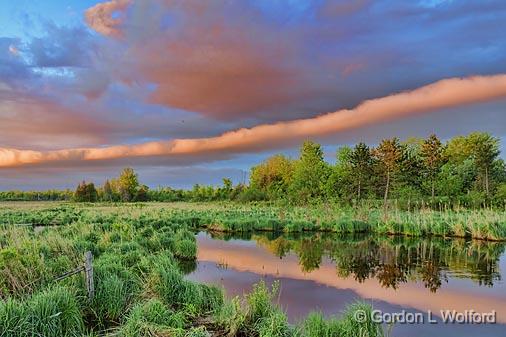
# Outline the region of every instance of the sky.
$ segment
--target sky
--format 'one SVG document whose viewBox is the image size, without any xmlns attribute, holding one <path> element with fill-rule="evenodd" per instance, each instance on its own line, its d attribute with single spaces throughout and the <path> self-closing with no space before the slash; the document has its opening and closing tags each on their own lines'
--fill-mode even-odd
<svg viewBox="0 0 506 337">
<path fill-rule="evenodd" d="M 296 158 L 299 144 L 306 139 L 322 142 L 327 160 L 332 161 L 338 147 L 363 141 L 373 146 L 382 139 L 392 137 L 424 137 L 434 133 L 445 139 L 475 131 L 489 132 L 506 142 L 506 1 L 424 0 L 419 1 L 369 0 L 212 0 L 114 0 L 108 1 L 76 0 L 18 1 L 0 0 L 0 190 L 21 189 L 73 188 L 82 179 L 100 184 L 119 173 L 122 167 L 131 166 L 138 172 L 141 181 L 151 187 L 164 186 L 188 188 L 195 184 L 218 184 L 224 176 L 237 183 L 246 180 L 249 168 L 275 153 L 283 153 Z"/>
</svg>

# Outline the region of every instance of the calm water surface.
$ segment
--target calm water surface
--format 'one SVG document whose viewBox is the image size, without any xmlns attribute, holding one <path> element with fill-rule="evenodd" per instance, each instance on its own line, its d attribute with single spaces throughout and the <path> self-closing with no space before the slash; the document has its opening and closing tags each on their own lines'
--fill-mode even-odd
<svg viewBox="0 0 506 337">
<path fill-rule="evenodd" d="M 257 234 L 242 236 L 198 234 L 197 239 L 199 248 L 197 265 L 190 268 L 188 277 L 193 280 L 220 285 L 225 288 L 229 296 L 240 295 L 251 290 L 252 286 L 263 278 L 268 284 L 280 279 L 281 289 L 279 304 L 287 311 L 290 322 L 296 322 L 312 311 L 318 310 L 327 315 L 338 315 L 348 304 L 360 299 L 373 304 L 374 308 L 391 313 L 405 311 L 422 314 L 426 318 L 429 310 L 437 318 L 441 310 L 454 310 L 461 312 L 472 309 L 478 312 L 496 311 L 497 324 L 430 324 L 425 320 L 425 324 L 395 324 L 391 335 L 395 337 L 414 336 L 506 336 L 506 286 L 504 282 L 506 267 L 505 245 L 501 243 L 491 243 L 440 238 L 422 239 L 395 237 L 351 236 L 341 236 L 325 233 L 305 235 Z"/>
</svg>

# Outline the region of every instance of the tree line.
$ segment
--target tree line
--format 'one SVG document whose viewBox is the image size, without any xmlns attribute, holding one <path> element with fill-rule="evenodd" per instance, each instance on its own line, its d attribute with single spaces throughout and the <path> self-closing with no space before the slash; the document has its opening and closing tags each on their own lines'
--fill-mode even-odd
<svg viewBox="0 0 506 337">
<path fill-rule="evenodd" d="M 487 133 L 477 132 L 464 136 L 458 136 L 443 143 L 434 133 L 425 139 L 413 138 L 403 141 L 398 138 L 383 139 L 375 148 L 364 143 L 338 148 L 334 163 L 326 163 L 321 145 L 312 141 L 306 141 L 301 145 L 299 157 L 294 159 L 281 154 L 274 155 L 251 168 L 249 184 L 233 184 L 230 179 L 224 177 L 222 186 L 194 185 L 191 190 L 173 189 L 167 186 L 151 189 L 139 182 L 138 176 L 132 168 L 125 168 L 117 178 L 107 180 L 98 188 L 91 182 L 80 182 L 74 193 L 69 191 L 25 192 L 0 192 L 0 200 L 47 200 L 104 201 L 128 202 L 135 201 L 209 201 L 226 200 L 249 201 L 284 201 L 294 204 L 303 204 L 333 200 L 344 203 L 357 203 L 365 200 L 381 202 L 386 205 L 392 200 L 405 203 L 454 204 L 477 207 L 484 205 L 504 205 L 506 201 L 506 166 L 504 160 L 500 158 L 499 139 Z"/>
<path fill-rule="evenodd" d="M 413 138 L 401 142 L 399 138 L 384 139 L 375 147 L 370 147 L 364 143 L 339 148 L 336 154 L 336 164 L 330 164 L 325 161 L 321 145 L 308 140 L 302 145 L 299 158 L 294 160 L 282 155 L 276 155 L 251 169 L 250 187 L 258 190 L 268 199 L 287 198 L 296 203 L 305 203 L 317 199 L 337 199 L 347 202 L 354 202 L 366 199 L 383 199 L 384 205 L 391 199 L 406 201 L 424 201 L 428 203 L 441 203 L 458 202 L 464 205 L 477 206 L 488 203 L 504 204 L 506 197 L 506 166 L 504 160 L 500 158 L 499 139 L 487 133 L 477 132 L 453 138 L 444 143 L 434 134 L 425 139 Z"/>
</svg>

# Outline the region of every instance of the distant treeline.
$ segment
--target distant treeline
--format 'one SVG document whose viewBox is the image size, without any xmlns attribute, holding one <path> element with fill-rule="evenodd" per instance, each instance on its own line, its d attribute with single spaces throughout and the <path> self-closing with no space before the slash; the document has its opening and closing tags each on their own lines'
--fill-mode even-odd
<svg viewBox="0 0 506 337">
<path fill-rule="evenodd" d="M 74 196 L 74 191 L 70 190 L 57 190 L 35 191 L 20 191 L 14 190 L 12 191 L 0 191 L 0 201 L 56 201 L 73 200 Z"/>
<path fill-rule="evenodd" d="M 0 200 L 58 200 L 95 201 L 209 201 L 227 200 L 248 201 L 285 201 L 295 204 L 332 201 L 351 203 L 369 201 L 386 204 L 391 200 L 407 205 L 457 205 L 475 207 L 486 205 L 504 206 L 506 201 L 506 166 L 504 160 L 499 157 L 499 139 L 485 133 L 476 132 L 466 136 L 455 137 L 444 143 L 434 134 L 425 139 L 412 138 L 402 142 L 397 138 L 385 139 L 376 148 L 360 143 L 352 147 L 345 146 L 338 149 L 335 164 L 326 163 L 321 144 L 306 140 L 301 147 L 299 158 L 293 159 L 280 154 L 272 156 L 251 169 L 249 185 L 233 185 L 230 179 L 224 177 L 222 186 L 210 186 L 196 185 L 190 190 L 173 189 L 169 187 L 150 188 L 139 183 L 137 174 L 130 168 L 124 169 L 118 178 L 107 180 L 104 185 L 97 188 L 93 183 L 81 182 L 74 193 L 67 191 L 25 192 L 0 192 Z"/>
</svg>

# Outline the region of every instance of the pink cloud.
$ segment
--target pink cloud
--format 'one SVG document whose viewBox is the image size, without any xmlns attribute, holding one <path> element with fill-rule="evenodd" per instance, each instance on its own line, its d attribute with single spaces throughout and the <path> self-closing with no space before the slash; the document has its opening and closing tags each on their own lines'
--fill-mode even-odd
<svg viewBox="0 0 506 337">
<path fill-rule="evenodd" d="M 213 153 L 217 155 L 248 152 L 254 152 L 261 149 L 272 149 L 310 137 L 324 136 L 354 129 L 371 124 L 434 111 L 445 108 L 486 101 L 506 97 L 506 73 L 500 75 L 445 79 L 413 90 L 365 101 L 353 109 L 346 109 L 328 113 L 312 118 L 260 125 L 250 128 L 244 128 L 228 132 L 216 137 L 189 139 L 179 139 L 130 145 L 121 145 L 99 148 L 79 148 L 50 151 L 35 151 L 0 148 L 0 167 L 12 167 L 30 164 L 38 164 L 67 161 L 89 161 L 150 156 L 183 157 Z"/>
<path fill-rule="evenodd" d="M 149 2 L 112 1 L 97 5 L 87 11 L 86 16 L 89 26 L 105 36 L 121 37 L 127 51 L 114 65 L 119 79 L 126 83 L 140 82 L 154 84 L 154 91 L 148 102 L 175 108 L 191 111 L 222 120 L 241 119 L 268 112 L 274 113 L 279 109 L 302 99 L 318 95 L 321 84 L 316 84 L 315 76 L 303 61 L 304 53 L 298 29 L 279 29 L 262 14 L 260 10 L 246 2 L 233 2 L 221 0 L 211 2 L 198 0 L 172 1 L 157 0 Z M 124 15 L 123 19 L 113 18 L 112 13 L 120 11 Z"/>
<path fill-rule="evenodd" d="M 118 37 L 122 37 L 122 32 L 119 26 L 120 26 L 123 21 L 122 19 L 115 16 L 115 15 L 124 11 L 132 2 L 131 0 L 111 0 L 111 1 L 100 3 L 88 9 L 85 13 L 85 19 L 88 25 L 95 30 L 100 33 L 107 36 Z"/>
</svg>

